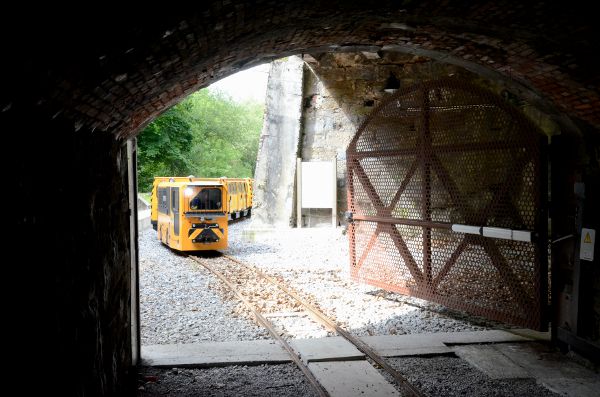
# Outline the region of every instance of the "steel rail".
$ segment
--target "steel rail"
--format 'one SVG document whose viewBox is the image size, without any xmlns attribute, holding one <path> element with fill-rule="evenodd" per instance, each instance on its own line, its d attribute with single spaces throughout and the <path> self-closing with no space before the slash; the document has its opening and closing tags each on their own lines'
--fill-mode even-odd
<svg viewBox="0 0 600 397">
<path fill-rule="evenodd" d="M 404 376 L 390 365 L 379 355 L 365 343 L 342 328 L 316 307 L 306 301 L 296 293 L 285 286 L 275 279 L 254 266 L 241 261 L 223 253 L 224 257 L 247 268 L 252 270 L 265 279 L 279 288 L 291 297 L 298 301 L 304 308 L 308 310 L 317 321 L 327 328 L 338 333 L 371 359 L 380 366 L 394 378 L 402 389 L 408 396 L 421 397 L 426 397 L 423 393 L 412 385 Z"/>
<path fill-rule="evenodd" d="M 230 289 L 244 304 L 252 313 L 256 319 L 262 326 L 266 328 L 270 335 L 280 343 L 290 356 L 292 360 L 299 368 L 307 378 L 311 385 L 320 397 L 329 397 L 330 395 L 323 387 L 308 368 L 302 361 L 299 356 L 292 348 L 276 331 L 272 324 L 257 310 L 254 307 L 223 274 L 206 263 L 197 258 L 192 256 L 187 256 L 214 274 L 224 282 Z"/>
</svg>

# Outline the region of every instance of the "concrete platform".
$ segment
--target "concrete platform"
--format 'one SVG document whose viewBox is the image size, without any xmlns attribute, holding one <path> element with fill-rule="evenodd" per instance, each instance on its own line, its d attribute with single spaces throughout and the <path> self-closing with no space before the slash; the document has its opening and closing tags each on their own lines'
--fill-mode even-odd
<svg viewBox="0 0 600 397">
<path fill-rule="evenodd" d="M 307 365 L 319 382 L 327 391 L 332 397 L 373 396 L 400 396 L 400 394 L 393 385 L 388 382 L 370 363 L 365 360 L 359 361 L 314 362 Z"/>
<path fill-rule="evenodd" d="M 551 342 L 551 335 L 550 331 L 542 332 L 529 329 L 509 329 L 504 332 L 507 332 L 527 338 L 545 342 Z"/>
<path fill-rule="evenodd" d="M 406 335 L 398 335 L 376 336 L 362 337 L 361 339 L 372 348 L 380 355 L 384 357 L 395 357 L 411 355 L 451 354 L 452 350 L 444 344 L 437 334 L 410 334 Z"/>
<path fill-rule="evenodd" d="M 454 346 L 456 354 L 461 358 L 493 379 L 532 378 L 550 390 L 564 396 L 600 396 L 600 375 L 572 361 L 563 355 L 540 343 L 514 344 Z"/>
<path fill-rule="evenodd" d="M 455 354 L 492 379 L 533 379 L 550 390 L 565 396 L 598 396 L 600 388 L 600 375 L 578 364 L 544 344 L 526 336 L 500 330 L 363 337 L 362 340 L 383 356 L 390 357 Z M 398 391 L 366 360 L 361 352 L 340 336 L 327 338 L 299 339 L 289 342 L 319 381 L 332 396 L 399 396 Z M 290 356 L 276 343 L 269 340 L 240 342 L 219 342 L 198 344 L 142 346 L 143 365 L 166 367 L 209 367 L 231 365 L 252 365 L 291 362 Z M 531 335 L 535 339 L 544 339 L 546 335 Z"/>
<path fill-rule="evenodd" d="M 494 345 L 464 345 L 460 346 L 455 346 L 453 349 L 456 355 L 461 358 L 493 379 L 529 378 L 533 377 L 526 370 L 511 360 L 496 349 Z"/>
<path fill-rule="evenodd" d="M 515 333 L 501 330 L 488 330 L 484 331 L 470 331 L 462 332 L 440 333 L 437 334 L 446 345 L 467 344 L 480 343 L 523 342 L 530 341 L 534 338 L 524 335 L 519 335 Z"/>
<path fill-rule="evenodd" d="M 600 375 L 582 366 L 565 356 L 551 349 L 545 345 L 537 343 L 529 343 L 527 344 L 501 344 L 492 346 L 517 365 L 523 368 L 530 376 L 549 389 L 563 396 L 572 396 L 595 397 L 600 396 Z"/>
<path fill-rule="evenodd" d="M 291 362 L 290 356 L 277 342 L 269 340 L 258 340 L 256 341 L 214 342 L 191 344 L 142 346 L 142 364 L 146 366 L 169 367 L 184 367 L 188 366 L 201 367 L 209 367 L 229 365 L 254 365 L 270 363 L 278 363 Z"/>
<path fill-rule="evenodd" d="M 380 355 L 386 357 L 394 357 L 418 355 L 452 354 L 454 351 L 450 345 L 482 343 L 519 342 L 531 341 L 531 338 L 500 330 L 490 330 L 488 331 L 475 331 L 440 333 L 432 333 L 378 336 L 373 336 L 363 337 L 362 340 L 370 346 Z"/>
<path fill-rule="evenodd" d="M 290 344 L 299 355 L 305 364 L 312 362 L 335 361 L 340 361 L 363 360 L 366 356 L 354 346 L 342 337 L 328 337 L 326 338 L 300 339 L 291 340 Z"/>
<path fill-rule="evenodd" d="M 151 228 L 151 211 L 152 210 L 149 209 L 145 210 L 139 210 L 138 213 L 138 229 L 140 232 Z"/>
</svg>

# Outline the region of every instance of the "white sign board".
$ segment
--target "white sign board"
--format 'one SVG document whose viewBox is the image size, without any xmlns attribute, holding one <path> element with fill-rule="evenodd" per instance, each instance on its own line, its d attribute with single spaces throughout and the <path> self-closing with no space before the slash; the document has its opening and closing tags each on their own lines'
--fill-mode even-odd
<svg viewBox="0 0 600 397">
<path fill-rule="evenodd" d="M 580 255 L 580 259 L 589 261 L 593 261 L 594 256 L 595 234 L 595 229 L 590 229 L 582 228 L 581 238 Z"/>
<path fill-rule="evenodd" d="M 333 176 L 334 170 L 334 162 L 302 162 L 301 179 L 302 192 L 301 205 L 302 208 L 332 208 L 334 203 L 335 181 Z"/>
</svg>

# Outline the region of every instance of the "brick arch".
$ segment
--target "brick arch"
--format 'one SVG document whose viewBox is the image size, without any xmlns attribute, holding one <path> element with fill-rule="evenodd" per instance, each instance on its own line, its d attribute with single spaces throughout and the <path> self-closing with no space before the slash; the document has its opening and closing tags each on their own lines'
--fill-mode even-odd
<svg viewBox="0 0 600 397">
<path fill-rule="evenodd" d="M 209 0 L 196 9 L 179 8 L 181 17 L 166 14 L 163 7 L 152 13 L 86 4 L 84 12 L 45 10 L 23 3 L 30 8 L 19 14 L 6 12 L 0 26 L 0 125 L 3 136 L 5 169 L 9 176 L 9 229 L 14 235 L 10 250 L 22 254 L 17 262 L 4 268 L 6 280 L 26 280 L 26 293 L 4 297 L 9 307 L 9 357 L 14 358 L 15 378 L 26 375 L 28 387 L 60 390 L 62 394 L 120 395 L 127 382 L 132 356 L 129 309 L 131 304 L 130 251 L 127 154 L 119 137 L 133 136 L 160 112 L 193 91 L 258 61 L 310 50 L 375 49 L 390 46 L 478 69 L 478 73 L 492 72 L 527 89 L 530 95 L 560 112 L 598 128 L 599 64 L 595 12 L 573 8 L 577 5 L 539 1 L 532 5 L 506 0 L 470 2 L 458 0 L 384 1 L 375 2 L 300 0 L 278 1 L 256 0 Z M 53 358 L 32 384 L 28 367 L 33 356 Z M 570 203 L 571 175 L 568 170 L 558 192 L 564 192 L 561 203 Z M 559 237 L 573 232 L 566 220 L 553 229 Z M 593 194 L 588 194 L 590 204 L 598 201 Z M 576 145 L 567 154 L 574 158 Z M 591 143 L 597 144 L 599 133 Z"/>
<path fill-rule="evenodd" d="M 472 5 L 467 2 L 416 2 L 382 1 L 376 9 L 365 3 L 301 1 L 267 3 L 256 1 L 218 1 L 201 10 L 190 11 L 185 17 L 154 15 L 142 17 L 127 13 L 115 17 L 108 11 L 98 11 L 97 18 L 72 21 L 61 17 L 34 21 L 30 48 L 18 48 L 26 52 L 23 65 L 18 64 L 8 83 L 13 89 L 0 105 L 8 110 L 17 102 L 42 105 L 51 117 L 61 115 L 73 121 L 75 129 L 84 127 L 110 131 L 120 137 L 132 136 L 161 112 L 192 92 L 220 78 L 258 63 L 290 54 L 319 50 L 369 49 L 373 50 L 390 48 L 429 56 L 439 60 L 456 63 L 481 73 L 491 73 L 514 83 L 540 106 L 583 121 L 596 128 L 600 128 L 599 100 L 597 57 L 592 57 L 594 30 L 592 23 L 586 24 L 585 14 L 542 2 L 535 5 L 523 5 L 510 1 L 485 1 Z M 32 80 L 37 84 L 23 94 L 23 80 Z"/>
</svg>

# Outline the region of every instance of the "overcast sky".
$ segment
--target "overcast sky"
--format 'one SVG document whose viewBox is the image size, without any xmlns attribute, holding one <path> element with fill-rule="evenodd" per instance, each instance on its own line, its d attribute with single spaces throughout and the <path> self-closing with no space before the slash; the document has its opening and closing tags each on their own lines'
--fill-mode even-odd
<svg viewBox="0 0 600 397">
<path fill-rule="evenodd" d="M 217 90 L 222 91 L 231 96 L 234 100 L 241 101 L 248 99 L 252 99 L 264 103 L 267 81 L 270 64 L 266 63 L 237 73 L 227 77 L 209 86 L 209 91 Z"/>
</svg>

